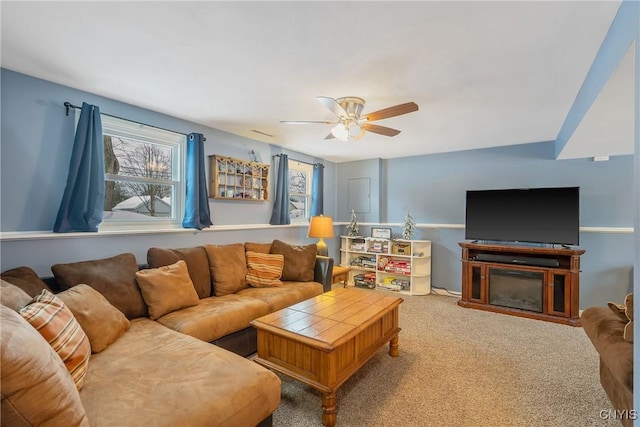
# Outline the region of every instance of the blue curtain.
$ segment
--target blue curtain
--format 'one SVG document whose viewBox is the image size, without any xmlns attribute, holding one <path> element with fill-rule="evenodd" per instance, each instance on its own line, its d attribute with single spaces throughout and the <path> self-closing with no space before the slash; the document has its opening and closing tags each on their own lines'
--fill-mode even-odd
<svg viewBox="0 0 640 427">
<path fill-rule="evenodd" d="M 323 209 L 323 176 L 324 165 L 317 162 L 314 166 L 312 185 L 311 200 L 311 210 L 310 212 L 311 216 L 316 216 L 324 214 Z"/>
<path fill-rule="evenodd" d="M 289 195 L 289 178 L 288 155 L 282 153 L 280 157 L 277 176 L 275 197 L 272 214 L 270 221 L 270 225 L 279 225 L 290 224 Z"/>
<path fill-rule="evenodd" d="M 83 102 L 80 118 L 77 126 L 66 185 L 53 230 L 55 232 L 97 232 L 103 217 L 105 190 L 104 150 L 101 118 L 99 107 Z"/>
<path fill-rule="evenodd" d="M 204 138 L 202 134 L 196 133 L 190 133 L 187 138 L 186 179 L 186 204 L 184 218 L 182 224 L 184 228 L 195 228 L 199 230 L 212 225 L 210 213 L 206 182 L 204 156 Z"/>
</svg>

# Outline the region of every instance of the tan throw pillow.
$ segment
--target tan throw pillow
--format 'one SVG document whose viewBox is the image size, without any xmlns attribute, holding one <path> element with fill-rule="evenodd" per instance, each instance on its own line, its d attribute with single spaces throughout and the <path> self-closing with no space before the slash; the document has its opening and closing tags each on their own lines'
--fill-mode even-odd
<svg viewBox="0 0 640 427">
<path fill-rule="evenodd" d="M 279 240 L 274 240 L 271 249 L 271 254 L 282 254 L 284 257 L 284 267 L 282 276 L 282 280 L 287 281 L 297 281 L 302 282 L 313 281 L 317 250 L 317 245 L 313 244 L 302 246 L 296 246 L 288 244 Z"/>
<path fill-rule="evenodd" d="M 10 283 L 0 279 L 0 303 L 5 306 L 12 309 L 12 310 L 17 311 L 21 308 L 26 305 L 31 301 L 32 297 L 28 295 L 25 291 L 18 287 Z"/>
<path fill-rule="evenodd" d="M 147 252 L 147 263 L 150 268 L 156 268 L 173 264 L 180 260 L 185 260 L 189 275 L 199 298 L 204 298 L 213 295 L 212 291 L 211 278 L 207 253 L 202 245 L 197 247 L 174 249 L 157 248 L 155 247 L 149 248 Z"/>
<path fill-rule="evenodd" d="M 63 264 L 52 265 L 51 269 L 61 290 L 65 290 L 79 284 L 87 284 L 102 294 L 111 304 L 122 312 L 129 319 L 147 316 L 147 308 L 134 276 L 138 269 L 136 258 L 132 253 L 125 253 L 110 258 Z"/>
<path fill-rule="evenodd" d="M 261 243 L 247 242 L 244 244 L 245 248 L 245 252 L 257 252 L 262 253 L 269 254 L 271 250 L 272 243 Z"/>
<path fill-rule="evenodd" d="M 35 271 L 31 267 L 22 266 L 5 271 L 0 276 L 0 278 L 18 287 L 26 292 L 30 297 L 34 297 L 40 293 L 44 289 L 51 291 L 53 290 L 43 281 L 39 277 Z"/>
<path fill-rule="evenodd" d="M 625 326 L 623 332 L 623 337 L 625 341 L 633 343 L 634 341 L 634 335 L 633 337 L 634 331 L 634 321 L 629 321 Z"/>
<path fill-rule="evenodd" d="M 91 350 L 89 340 L 72 313 L 58 297 L 44 289 L 40 294 L 33 298 L 31 302 L 20 310 L 22 317 L 34 327 L 59 355 L 72 377 L 77 389 L 81 389 L 88 367 Z"/>
<path fill-rule="evenodd" d="M 185 261 L 181 260 L 173 264 L 153 269 L 148 269 L 142 270 L 136 273 L 136 278 L 149 309 L 149 317 L 154 320 L 168 313 L 198 304 L 199 298 L 189 274 Z"/>
<path fill-rule="evenodd" d="M 12 426 L 37 425 L 64 426 L 88 426 L 89 423 L 76 386 L 60 358 L 42 336 L 16 312 L 4 306 L 0 306 L 0 357 L 2 364 L 0 383 L 2 399 L 1 410 L 2 425 Z"/>
<path fill-rule="evenodd" d="M 634 311 L 633 293 L 629 293 L 625 298 L 624 304 L 625 308 L 625 313 L 629 320 L 629 321 L 625 326 L 623 333 L 624 340 L 633 343 L 634 341 L 633 331 L 634 329 L 634 320 L 633 309 Z"/>
<path fill-rule="evenodd" d="M 634 326 L 633 317 L 634 319 L 633 311 L 634 307 L 633 300 L 633 293 L 630 293 L 625 297 L 624 304 L 618 304 L 611 302 L 607 303 L 608 307 L 623 321 L 626 322 L 625 326 L 623 330 L 623 340 L 633 343 L 634 341 L 633 332 Z"/>
<path fill-rule="evenodd" d="M 247 265 L 244 246 L 242 243 L 225 245 L 205 245 L 205 249 L 207 253 L 211 275 L 213 281 L 215 296 L 221 296 L 234 293 L 240 290 L 248 288 L 245 279 L 247 271 Z"/>
<path fill-rule="evenodd" d="M 284 257 L 278 254 L 267 254 L 250 251 L 246 252 L 247 266 L 246 282 L 253 287 L 277 287 L 283 285 L 280 279 L 283 271 Z"/>
<path fill-rule="evenodd" d="M 119 338 L 129 327 L 130 323 L 123 313 L 110 304 L 103 295 L 89 286 L 84 284 L 80 284 L 56 295 L 65 303 L 65 305 L 69 308 L 89 339 L 92 353 L 98 353 L 102 351 Z"/>
<path fill-rule="evenodd" d="M 625 298 L 624 302 L 625 312 L 625 313 L 629 320 L 633 321 L 634 320 L 634 316 L 633 312 L 634 308 L 634 302 L 633 293 L 629 293 Z"/>
<path fill-rule="evenodd" d="M 629 320 L 625 312 L 625 307 L 623 304 L 619 304 L 612 302 L 608 302 L 607 304 L 614 314 L 616 314 L 622 321 L 627 322 Z"/>
</svg>

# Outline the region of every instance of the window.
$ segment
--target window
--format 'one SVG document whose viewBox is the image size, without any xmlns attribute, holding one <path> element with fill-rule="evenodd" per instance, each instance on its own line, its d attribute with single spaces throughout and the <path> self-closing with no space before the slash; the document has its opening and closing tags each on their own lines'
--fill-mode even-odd
<svg viewBox="0 0 640 427">
<path fill-rule="evenodd" d="M 311 194 L 313 174 L 313 165 L 299 162 L 295 160 L 289 160 L 289 191 L 290 201 L 289 206 L 291 222 L 298 222 L 305 221 L 310 217 L 311 201 Z"/>
<path fill-rule="evenodd" d="M 122 228 L 138 228 L 148 226 L 167 228 L 180 227 L 184 210 L 185 187 L 182 167 L 186 143 L 185 135 L 102 115 L 105 165 L 105 202 L 102 226 Z"/>
</svg>

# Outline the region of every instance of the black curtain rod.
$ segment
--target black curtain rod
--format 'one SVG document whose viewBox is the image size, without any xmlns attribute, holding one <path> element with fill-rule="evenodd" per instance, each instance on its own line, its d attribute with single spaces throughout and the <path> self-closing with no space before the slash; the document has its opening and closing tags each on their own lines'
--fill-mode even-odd
<svg viewBox="0 0 640 427">
<path fill-rule="evenodd" d="M 322 166 L 324 169 L 324 165 L 321 163 L 312 163 L 296 159 L 290 158 L 289 160 L 295 161 L 297 162 L 306 164 L 314 166 Z M 275 154 L 277 155 L 273 155 L 273 157 L 281 157 L 281 154 Z"/>
<path fill-rule="evenodd" d="M 187 136 L 187 134 L 164 128 L 132 120 L 113 115 L 108 114 L 100 112 L 102 116 L 103 115 L 114 118 L 127 121 L 138 124 L 170 132 L 181 134 Z M 69 102 L 63 102 L 66 109 L 66 116 L 70 115 L 69 114 L 69 108 L 73 108 L 77 110 L 81 110 L 81 107 L 74 105 Z M 206 137 L 203 136 L 203 140 L 206 141 Z"/>
</svg>

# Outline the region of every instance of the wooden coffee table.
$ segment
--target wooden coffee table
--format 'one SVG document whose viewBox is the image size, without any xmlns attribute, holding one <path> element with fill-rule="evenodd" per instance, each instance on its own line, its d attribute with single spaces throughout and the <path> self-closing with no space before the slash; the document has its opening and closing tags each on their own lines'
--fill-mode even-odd
<svg viewBox="0 0 640 427">
<path fill-rule="evenodd" d="M 336 422 L 336 406 L 335 395 L 338 388 L 376 353 L 385 343 L 389 342 L 389 355 L 395 357 L 399 355 L 398 337 L 399 331 L 399 306 L 404 299 L 384 292 L 349 288 L 339 288 L 259 318 L 251 322 L 257 330 L 257 356 L 254 360 L 261 365 L 305 383 L 321 392 L 323 413 L 322 422 L 324 426 L 334 426 Z"/>
</svg>

